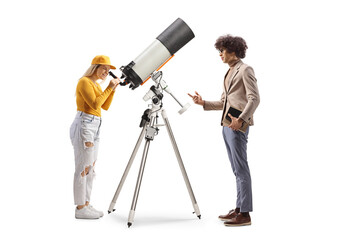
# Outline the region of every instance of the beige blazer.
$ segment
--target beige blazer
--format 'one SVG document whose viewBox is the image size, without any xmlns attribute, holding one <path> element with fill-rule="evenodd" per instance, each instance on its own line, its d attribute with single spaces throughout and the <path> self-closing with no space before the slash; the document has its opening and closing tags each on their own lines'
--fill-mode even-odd
<svg viewBox="0 0 360 240">
<path fill-rule="evenodd" d="M 252 67 L 245 64 L 241 60 L 234 66 L 234 70 L 229 78 L 228 88 L 226 90 L 225 83 L 225 79 L 229 71 L 225 74 L 224 81 L 223 92 L 220 101 L 205 101 L 204 110 L 223 110 L 222 116 L 221 125 L 227 126 L 231 123 L 225 117 L 225 115 L 228 111 L 231 106 L 241 111 L 242 111 L 240 118 L 250 125 L 254 125 L 253 115 L 260 102 L 260 98 L 256 79 Z"/>
</svg>

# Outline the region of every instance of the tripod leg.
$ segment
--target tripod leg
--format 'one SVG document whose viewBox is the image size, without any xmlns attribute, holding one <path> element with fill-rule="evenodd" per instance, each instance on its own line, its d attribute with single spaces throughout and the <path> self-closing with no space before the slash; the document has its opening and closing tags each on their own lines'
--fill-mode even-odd
<svg viewBox="0 0 360 240">
<path fill-rule="evenodd" d="M 139 194 L 140 189 L 143 175 L 146 161 L 149 149 L 150 144 L 150 140 L 148 139 L 146 139 L 146 141 L 142 158 L 137 181 L 133 198 L 131 209 L 129 213 L 128 220 L 128 226 L 129 228 L 132 224 L 134 219 L 135 211 Z M 153 127 L 155 119 L 154 117 L 151 117 L 150 124 L 151 127 Z"/>
<path fill-rule="evenodd" d="M 120 182 L 117 188 L 117 189 L 108 209 L 108 213 L 110 213 L 116 210 L 114 208 L 118 197 L 124 183 L 129 172 L 136 155 L 139 148 L 144 137 L 146 129 L 146 126 L 144 126 L 138 140 L 130 158 L 130 159 L 124 172 Z"/>
<path fill-rule="evenodd" d="M 192 188 L 185 169 L 180 153 L 178 148 L 172 131 L 170 125 L 167 115 L 164 109 L 162 111 L 162 116 L 164 120 L 168 133 L 172 143 L 173 148 L 175 152 L 179 165 L 189 193 L 193 206 L 195 212 L 198 218 L 200 219 L 201 217 L 200 211 L 193 192 Z"/>
</svg>

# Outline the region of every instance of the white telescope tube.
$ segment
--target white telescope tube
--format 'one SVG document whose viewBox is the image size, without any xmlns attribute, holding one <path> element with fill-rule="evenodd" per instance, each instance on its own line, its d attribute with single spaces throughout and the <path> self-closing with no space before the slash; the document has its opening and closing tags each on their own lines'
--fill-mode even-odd
<svg viewBox="0 0 360 240">
<path fill-rule="evenodd" d="M 134 89 L 145 82 L 154 71 L 158 70 L 168 60 L 180 49 L 196 36 L 194 34 L 186 23 L 181 19 L 179 18 L 175 21 L 157 37 L 155 41 L 140 54 L 135 60 L 131 62 L 126 66 L 119 69 L 123 72 L 122 78 L 125 78 L 125 83 L 131 83 L 130 87 Z"/>
</svg>

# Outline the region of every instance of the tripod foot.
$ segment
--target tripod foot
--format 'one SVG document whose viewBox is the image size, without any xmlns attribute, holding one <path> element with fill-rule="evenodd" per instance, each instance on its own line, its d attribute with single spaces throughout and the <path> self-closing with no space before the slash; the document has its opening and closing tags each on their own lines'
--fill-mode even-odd
<svg viewBox="0 0 360 240">
<path fill-rule="evenodd" d="M 115 211 L 117 209 L 112 209 L 112 211 L 108 210 L 108 214 L 109 214 Z"/>
<path fill-rule="evenodd" d="M 133 223 L 129 222 L 127 223 L 128 227 L 129 228 L 130 228 L 132 224 Z"/>
<path fill-rule="evenodd" d="M 201 214 L 196 216 L 199 217 L 197 218 L 201 219 Z M 193 212 L 194 215 L 196 212 Z"/>
</svg>

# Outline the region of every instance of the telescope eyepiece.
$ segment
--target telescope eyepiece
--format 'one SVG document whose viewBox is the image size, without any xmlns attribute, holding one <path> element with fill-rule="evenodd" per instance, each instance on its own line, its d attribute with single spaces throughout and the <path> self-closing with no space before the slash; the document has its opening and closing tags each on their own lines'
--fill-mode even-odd
<svg viewBox="0 0 360 240">
<path fill-rule="evenodd" d="M 110 74 L 113 78 L 117 78 L 117 77 L 113 72 L 109 71 L 109 76 Z"/>
<path fill-rule="evenodd" d="M 113 78 L 117 78 L 117 77 L 113 72 L 109 71 L 109 76 L 110 74 Z M 122 86 L 124 86 L 128 84 L 126 81 L 126 80 L 123 82 L 118 83 Z M 123 77 L 123 74 L 122 75 Z"/>
</svg>

